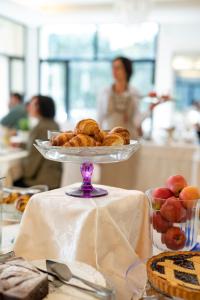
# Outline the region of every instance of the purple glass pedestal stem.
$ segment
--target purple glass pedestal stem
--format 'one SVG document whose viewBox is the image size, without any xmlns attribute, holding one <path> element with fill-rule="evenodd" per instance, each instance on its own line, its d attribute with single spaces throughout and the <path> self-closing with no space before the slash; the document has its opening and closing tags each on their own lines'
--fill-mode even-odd
<svg viewBox="0 0 200 300">
<path fill-rule="evenodd" d="M 94 168 L 94 167 L 93 163 L 89 162 L 85 162 L 81 164 L 80 170 L 82 175 L 83 181 L 81 187 L 77 189 L 74 189 L 66 193 L 67 194 L 71 196 L 78 197 L 87 198 L 98 197 L 103 196 L 108 194 L 109 193 L 105 190 L 100 188 L 96 188 L 92 186 L 91 180 Z"/>
<path fill-rule="evenodd" d="M 89 193 L 94 189 L 91 183 L 92 174 L 93 174 L 94 167 L 93 163 L 87 162 L 85 162 L 81 164 L 80 170 L 82 175 L 83 181 L 81 188 L 81 189 L 83 192 L 84 193 Z"/>
</svg>

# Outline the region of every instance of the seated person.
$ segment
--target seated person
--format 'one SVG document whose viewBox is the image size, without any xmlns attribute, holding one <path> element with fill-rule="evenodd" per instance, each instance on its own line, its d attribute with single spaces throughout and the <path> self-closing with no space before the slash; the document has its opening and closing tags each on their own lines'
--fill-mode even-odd
<svg viewBox="0 0 200 300">
<path fill-rule="evenodd" d="M 55 131 L 59 130 L 58 124 L 54 121 L 55 111 L 55 105 L 53 99 L 49 97 L 45 96 L 37 95 L 32 98 L 29 104 L 28 108 L 28 112 L 29 116 L 32 120 L 35 125 L 31 130 L 29 139 L 27 147 L 28 152 L 28 156 L 22 161 L 22 172 L 23 176 L 14 182 L 15 186 L 25 187 L 29 187 L 35 185 L 43 184 L 47 185 L 51 189 L 57 188 L 60 186 L 62 171 L 62 164 L 58 162 L 51 161 L 44 158 L 33 145 L 36 139 L 47 139 L 47 130 Z"/>
<path fill-rule="evenodd" d="M 27 117 L 27 113 L 25 105 L 23 103 L 23 96 L 17 93 L 12 93 L 10 96 L 9 106 L 9 110 L 8 114 L 1 119 L 1 125 L 8 128 L 14 129 L 18 129 L 18 127 L 20 119 L 28 118 Z"/>
</svg>

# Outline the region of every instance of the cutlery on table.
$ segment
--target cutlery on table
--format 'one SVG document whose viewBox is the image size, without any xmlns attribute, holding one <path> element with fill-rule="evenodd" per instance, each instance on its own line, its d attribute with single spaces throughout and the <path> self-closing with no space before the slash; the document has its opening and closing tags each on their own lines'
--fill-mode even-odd
<svg viewBox="0 0 200 300">
<path fill-rule="evenodd" d="M 96 291 L 84 288 L 85 287 L 81 287 L 74 284 L 69 283 L 61 279 L 56 273 L 49 271 L 43 269 L 34 265 L 39 271 L 46 274 L 50 276 L 51 278 L 48 277 L 48 281 L 56 288 L 58 288 L 62 286 L 63 285 L 69 286 L 70 287 L 75 288 L 90 295 L 91 295 L 96 298 L 106 300 L 113 300 L 115 299 L 109 296 L 111 295 L 105 295 L 107 296 L 102 295 L 98 295 Z"/>
<path fill-rule="evenodd" d="M 56 261 L 46 260 L 47 270 L 57 275 L 58 278 L 63 281 L 68 281 L 73 278 L 78 280 L 82 282 L 88 286 L 94 289 L 94 290 L 97 294 L 98 295 L 102 297 L 107 297 L 107 299 L 112 299 L 113 296 L 114 298 L 114 291 L 105 287 L 99 285 L 74 275 L 66 264 L 55 262 Z M 91 291 L 93 290 L 88 290 Z"/>
<path fill-rule="evenodd" d="M 11 258 L 15 257 L 15 255 L 14 251 L 11 251 L 6 253 L 0 254 L 0 263 L 2 263 Z"/>
</svg>

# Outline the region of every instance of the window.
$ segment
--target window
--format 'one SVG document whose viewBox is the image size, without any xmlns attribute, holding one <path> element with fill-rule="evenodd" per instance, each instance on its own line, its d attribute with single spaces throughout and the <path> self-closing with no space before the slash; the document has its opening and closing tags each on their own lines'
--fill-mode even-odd
<svg viewBox="0 0 200 300">
<path fill-rule="evenodd" d="M 41 67 L 41 92 L 42 94 L 51 96 L 56 101 L 57 107 L 57 114 L 58 114 L 60 118 L 66 119 L 65 98 L 67 86 L 66 85 L 66 73 L 67 69 L 66 69 L 64 64 L 58 63 L 43 63 Z"/>
<path fill-rule="evenodd" d="M 0 115 L 1 117 L 5 115 L 7 113 L 8 107 L 9 88 L 9 82 L 8 69 L 9 71 L 8 60 L 7 61 L 6 57 L 1 57 L 0 55 L 0 71 L 1 69 L 0 76 L 0 92 L 1 106 Z"/>
<path fill-rule="evenodd" d="M 72 119 L 77 121 L 81 119 L 83 112 L 85 117 L 92 117 L 96 118 L 96 96 L 100 93 L 102 88 L 111 83 L 110 67 L 110 63 L 106 62 L 99 62 L 95 61 L 93 62 L 72 62 L 70 65 L 70 74 L 69 97 L 69 105 L 70 115 Z"/>
<path fill-rule="evenodd" d="M 157 24 L 153 23 L 143 23 L 143 24 L 131 26 L 129 25 L 114 24 L 110 25 L 99 25 L 99 49 L 98 56 L 101 58 L 106 58 L 108 57 L 112 59 L 116 56 L 121 55 L 127 56 L 135 60 L 136 59 L 150 58 L 155 59 L 155 39 L 157 35 L 158 29 Z"/>
<path fill-rule="evenodd" d="M 176 106 L 178 110 L 187 110 L 189 106 L 195 105 L 195 103 L 199 105 L 200 101 L 200 56 L 196 54 L 186 55 L 180 54 L 176 54 L 173 59 L 172 64 L 174 72 L 174 89 L 176 102 Z"/>
<path fill-rule="evenodd" d="M 15 91 L 22 94 L 24 93 L 24 61 L 20 59 L 16 59 L 14 58 L 10 60 L 10 64 L 11 68 L 10 73 L 11 71 L 11 79 L 10 77 L 11 83 L 10 81 L 11 87 L 11 91 Z"/>
<path fill-rule="evenodd" d="M 6 114 L 8 110 L 8 104 L 9 94 L 12 92 L 16 92 L 24 94 L 25 90 L 24 59 L 24 42 L 25 30 L 24 26 L 7 19 L 0 17 L 0 40 L 4 42 L 0 44 L 0 97 L 2 102 L 0 114 L 0 118 Z"/>
<path fill-rule="evenodd" d="M 55 58 L 64 59 L 69 58 L 67 59 L 74 58 L 91 58 L 93 55 L 93 39 L 96 29 L 95 25 L 87 25 L 71 24 L 73 25 L 51 26 L 43 27 L 41 34 L 41 58 Z"/>
<path fill-rule="evenodd" d="M 120 24 L 111 24 L 98 25 L 68 24 L 60 26 L 54 26 L 48 25 L 41 28 L 40 35 L 41 79 L 41 92 L 45 92 L 52 95 L 56 101 L 60 119 L 60 111 L 66 111 L 69 118 L 74 121 L 84 116 L 95 117 L 96 111 L 96 100 L 98 95 L 104 88 L 110 84 L 112 80 L 111 71 L 111 60 L 118 55 L 123 55 L 131 58 L 134 62 L 134 75 L 132 79 L 132 83 L 139 91 L 141 95 L 145 95 L 153 88 L 154 82 L 156 40 L 158 32 L 158 26 L 154 23 L 127 26 Z M 57 68 L 62 69 L 58 74 Z"/>
</svg>

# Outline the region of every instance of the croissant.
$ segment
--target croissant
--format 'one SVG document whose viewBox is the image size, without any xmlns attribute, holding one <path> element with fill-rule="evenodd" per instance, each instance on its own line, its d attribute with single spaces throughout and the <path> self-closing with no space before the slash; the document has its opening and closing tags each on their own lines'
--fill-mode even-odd
<svg viewBox="0 0 200 300">
<path fill-rule="evenodd" d="M 129 131 L 125 128 L 121 127 L 114 127 L 110 132 L 110 134 L 118 134 L 124 139 L 124 143 L 125 145 L 130 144 L 130 135 Z"/>
<path fill-rule="evenodd" d="M 102 146 L 113 146 L 124 145 L 124 139 L 118 134 L 108 134 L 104 139 Z"/>
<path fill-rule="evenodd" d="M 101 131 L 103 135 L 103 139 L 104 138 L 110 133 L 107 131 Z"/>
<path fill-rule="evenodd" d="M 87 135 L 83 134 L 79 134 L 77 135 L 70 140 L 70 141 L 63 145 L 66 147 L 82 147 L 86 146 L 84 147 L 96 146 L 96 141 L 91 137 Z"/>
<path fill-rule="evenodd" d="M 53 138 L 51 142 L 53 146 L 62 146 L 66 143 L 72 138 L 76 135 L 71 131 L 69 131 L 61 133 Z"/>
<path fill-rule="evenodd" d="M 75 133 L 78 134 L 83 134 L 93 136 L 97 135 L 100 131 L 100 129 L 98 124 L 95 120 L 91 119 L 86 119 L 79 121 L 77 125 L 76 124 Z"/>
<path fill-rule="evenodd" d="M 14 192 L 12 193 L 11 193 L 7 196 L 3 197 L 3 198 L 2 202 L 6 204 L 14 203 L 18 198 L 20 195 L 20 193 Z"/>
<path fill-rule="evenodd" d="M 21 195 L 20 197 L 16 202 L 16 209 L 20 211 L 20 212 L 24 212 L 25 209 L 28 202 L 30 198 L 30 195 Z"/>
<path fill-rule="evenodd" d="M 93 136 L 93 137 L 98 144 L 103 142 L 105 135 L 103 131 L 99 131 L 98 133 Z"/>
</svg>

